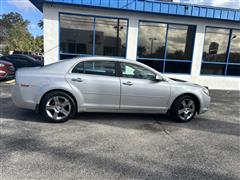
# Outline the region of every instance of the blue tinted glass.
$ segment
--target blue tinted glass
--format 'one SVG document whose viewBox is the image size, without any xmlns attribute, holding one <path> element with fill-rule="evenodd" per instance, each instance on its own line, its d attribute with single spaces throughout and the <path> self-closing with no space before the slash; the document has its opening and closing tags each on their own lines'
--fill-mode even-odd
<svg viewBox="0 0 240 180">
<path fill-rule="evenodd" d="M 125 57 L 126 53 L 126 45 L 127 41 L 126 37 L 127 33 L 127 20 L 118 19 L 102 18 L 96 18 L 95 33 L 95 54 L 97 55 L 110 56 L 121 56 Z"/>
<path fill-rule="evenodd" d="M 218 75 L 224 75 L 225 71 L 225 66 L 227 65 L 221 64 L 212 64 L 202 63 L 201 72 L 201 74 Z"/>
<path fill-rule="evenodd" d="M 165 24 L 160 23 L 140 22 L 139 28 L 138 47 L 138 57 L 149 58 L 156 58 L 163 59 L 164 57 L 165 49 L 166 35 L 166 31 L 167 25 Z"/>
<path fill-rule="evenodd" d="M 93 17 L 81 16 L 73 15 L 61 14 L 60 17 L 60 53 L 84 54 L 93 54 L 93 31 L 94 19 Z"/>
<path fill-rule="evenodd" d="M 229 61 L 231 63 L 239 63 L 240 65 L 240 30 L 233 30 L 232 33 L 230 48 L 230 52 Z"/>
<path fill-rule="evenodd" d="M 226 62 L 227 50 L 229 38 L 230 29 L 212 28 L 206 28 L 205 40 L 204 45 L 203 60 L 205 61 L 222 62 Z"/>
<path fill-rule="evenodd" d="M 167 53 L 167 59 L 180 60 L 192 60 L 192 56 L 194 43 L 195 31 L 195 26 L 175 25 L 169 25 L 168 34 Z"/>
</svg>

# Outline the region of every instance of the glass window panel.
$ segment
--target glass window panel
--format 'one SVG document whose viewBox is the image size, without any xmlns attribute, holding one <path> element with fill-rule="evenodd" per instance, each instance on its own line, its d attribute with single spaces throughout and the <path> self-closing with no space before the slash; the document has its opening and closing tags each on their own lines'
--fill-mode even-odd
<svg viewBox="0 0 240 180">
<path fill-rule="evenodd" d="M 173 61 L 175 62 L 170 61 L 166 61 L 165 68 L 165 72 L 168 73 L 185 73 L 190 74 L 191 70 L 191 62 L 179 62 Z"/>
<path fill-rule="evenodd" d="M 73 54 L 60 54 L 60 60 L 69 59 L 71 59 L 76 57 L 79 55 L 73 55 L 75 54 L 71 55 Z"/>
<path fill-rule="evenodd" d="M 160 72 L 164 71 L 163 70 L 163 61 L 155 60 L 145 60 L 139 59 L 138 61 L 149 66 L 150 67 Z"/>
<path fill-rule="evenodd" d="M 138 57 L 147 58 L 155 58 L 164 59 L 165 48 L 166 36 L 166 29 L 167 25 L 166 24 L 158 23 L 140 22 L 139 28 L 138 45 Z"/>
<path fill-rule="evenodd" d="M 202 63 L 201 74 L 205 74 L 220 75 L 224 75 L 225 73 L 225 65 L 219 64 L 212 64 Z"/>
<path fill-rule="evenodd" d="M 121 71 L 122 77 L 131 78 L 142 79 L 155 80 L 156 74 L 151 71 L 143 67 L 136 65 L 128 63 L 122 63 L 120 64 L 121 68 Z"/>
<path fill-rule="evenodd" d="M 236 76 L 240 76 L 240 65 L 228 65 L 227 74 L 228 75 Z"/>
<path fill-rule="evenodd" d="M 228 45 L 229 37 L 230 30 L 226 29 L 214 28 L 206 28 L 205 40 L 204 45 L 203 59 L 204 61 L 221 62 L 226 62 L 227 50 Z"/>
<path fill-rule="evenodd" d="M 168 34 L 167 53 L 167 59 L 180 60 L 192 60 L 192 56 L 194 43 L 195 31 L 195 26 L 175 25 L 169 25 Z"/>
<path fill-rule="evenodd" d="M 85 63 L 81 62 L 77 64 L 72 71 L 72 73 L 84 73 L 84 64 Z"/>
<path fill-rule="evenodd" d="M 232 63 L 240 63 L 240 30 L 233 30 L 232 33 L 231 41 L 230 50 L 229 62 Z"/>
<path fill-rule="evenodd" d="M 85 54 L 93 54 L 93 30 L 94 18 L 85 16 L 69 15 L 61 14 L 60 17 L 60 53 L 64 53 Z"/>
<path fill-rule="evenodd" d="M 97 55 L 112 56 L 120 56 L 125 57 L 126 53 L 126 44 L 127 24 L 127 20 L 118 19 L 100 18 L 96 18 L 96 27 L 95 48 L 95 54 Z"/>
<path fill-rule="evenodd" d="M 115 76 L 115 62 L 107 61 L 85 61 L 84 64 L 84 73 L 87 74 L 101 75 L 110 76 Z"/>
</svg>

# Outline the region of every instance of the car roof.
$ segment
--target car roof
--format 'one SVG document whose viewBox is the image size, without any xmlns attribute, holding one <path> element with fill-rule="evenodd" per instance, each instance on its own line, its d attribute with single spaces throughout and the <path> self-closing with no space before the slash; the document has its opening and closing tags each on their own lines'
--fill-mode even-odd
<svg viewBox="0 0 240 180">
<path fill-rule="evenodd" d="M 148 69 L 152 69 L 150 70 L 154 72 L 157 74 L 161 74 L 162 77 L 166 79 L 168 79 L 168 78 L 154 69 L 146 65 L 135 60 L 131 60 L 117 57 L 116 58 L 112 57 L 100 56 L 92 56 L 90 57 L 77 57 L 70 59 L 65 59 L 59 62 L 57 62 L 50 64 L 46 65 L 41 68 L 42 70 L 46 70 L 56 72 L 56 69 L 61 69 L 62 73 L 66 73 L 67 71 L 78 63 L 80 62 L 91 61 L 106 61 L 121 62 L 125 62 L 142 66 L 147 68 Z"/>
<path fill-rule="evenodd" d="M 54 71 L 56 71 L 56 69 L 61 69 L 63 72 L 68 70 L 68 69 L 72 67 L 76 64 L 80 62 L 93 61 L 105 61 L 122 62 L 126 62 L 134 64 L 142 64 L 137 62 L 138 61 L 124 59 L 122 58 L 117 58 L 101 56 L 92 56 L 90 57 L 77 57 L 69 59 L 65 59 L 54 63 L 43 66 L 42 69 L 46 69 Z M 58 67 L 60 68 L 57 68 Z"/>
<path fill-rule="evenodd" d="M 78 59 L 81 61 L 92 61 L 92 60 L 96 61 L 94 60 L 99 61 L 107 61 L 122 62 L 126 62 L 134 64 L 141 64 L 139 63 L 135 60 L 133 60 L 117 57 L 116 58 L 114 57 L 98 56 L 93 56 L 91 57 L 80 57 L 74 58 L 75 60 Z"/>
</svg>

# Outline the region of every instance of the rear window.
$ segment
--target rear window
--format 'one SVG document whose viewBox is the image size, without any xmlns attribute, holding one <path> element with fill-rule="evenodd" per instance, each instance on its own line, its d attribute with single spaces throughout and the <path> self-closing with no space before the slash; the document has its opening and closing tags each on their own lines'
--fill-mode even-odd
<svg viewBox="0 0 240 180">
<path fill-rule="evenodd" d="M 111 76 L 115 76 L 116 74 L 115 62 L 107 61 L 84 61 L 86 62 L 81 62 L 76 65 L 72 71 L 72 73 L 80 73 L 89 74 L 98 75 Z"/>
</svg>

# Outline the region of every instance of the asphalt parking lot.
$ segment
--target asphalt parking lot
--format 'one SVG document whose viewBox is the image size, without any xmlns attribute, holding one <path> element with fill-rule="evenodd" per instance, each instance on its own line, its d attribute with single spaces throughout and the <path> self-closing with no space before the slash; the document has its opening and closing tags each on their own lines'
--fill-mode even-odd
<svg viewBox="0 0 240 180">
<path fill-rule="evenodd" d="M 0 151 L 1 179 L 122 179 L 236 179 L 240 179 L 240 99 L 240 92 L 216 91 L 211 91 L 212 101 L 210 111 L 202 115 L 197 116 L 191 123 L 174 123 L 165 116 L 161 115 L 119 114 L 88 113 L 82 114 L 78 114 L 76 118 L 63 124 L 55 124 L 43 122 L 40 116 L 31 111 L 16 108 L 11 100 L 10 89 L 12 84 L 6 84 L 2 82 L 0 85 L 0 112 L 1 126 Z"/>
</svg>

